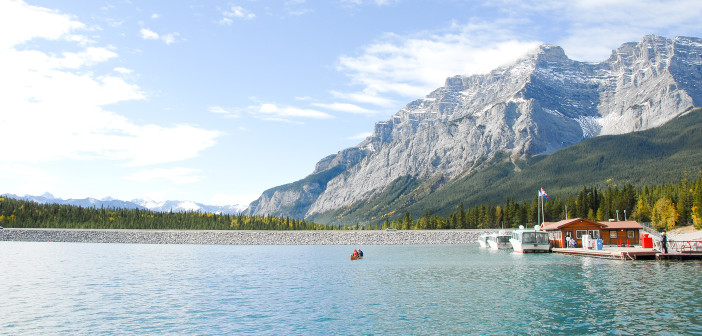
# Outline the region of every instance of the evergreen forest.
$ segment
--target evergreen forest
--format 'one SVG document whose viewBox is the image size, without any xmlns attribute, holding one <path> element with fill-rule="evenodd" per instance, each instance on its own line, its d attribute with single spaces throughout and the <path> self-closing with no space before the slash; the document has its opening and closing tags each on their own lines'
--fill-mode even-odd
<svg viewBox="0 0 702 336">
<path fill-rule="evenodd" d="M 142 229 L 165 230 L 317 230 L 330 229 L 330 227 L 303 220 L 281 217 L 232 215 L 195 212 L 160 212 L 138 209 L 108 208 L 96 208 L 54 204 L 45 204 L 9 198 L 0 198 L 0 225 L 7 227 L 22 228 L 69 228 L 92 229 Z"/>
<path fill-rule="evenodd" d="M 0 198 L 0 225 L 17 228 L 72 228 L 95 229 L 222 230 L 322 230 L 345 229 L 385 229 L 389 227 L 408 230 L 415 229 L 480 229 L 515 228 L 521 225 L 529 226 L 537 224 L 539 197 L 536 189 L 531 200 L 513 200 L 508 198 L 501 204 L 485 203 L 466 208 L 462 202 L 457 205 L 454 212 L 446 216 L 435 215 L 429 210 L 421 218 L 413 218 L 408 212 L 392 220 L 387 219 L 381 223 L 327 226 L 304 220 L 285 217 L 233 215 L 192 212 L 158 212 L 137 209 L 89 208 L 68 205 L 46 204 L 8 198 Z M 602 188 L 584 186 L 577 194 L 565 195 L 554 195 L 544 200 L 544 221 L 557 221 L 569 218 L 586 218 L 599 221 L 612 219 L 650 222 L 657 230 L 670 230 L 679 226 L 693 225 L 702 230 L 702 174 L 694 181 L 685 176 L 676 183 L 637 187 L 628 184 L 621 187 L 612 185 Z"/>
<path fill-rule="evenodd" d="M 584 187 L 576 194 L 563 196 L 557 195 L 544 200 L 544 217 L 546 222 L 553 222 L 571 218 L 585 218 L 598 221 L 619 220 L 632 220 L 651 223 L 654 228 L 660 231 L 666 231 L 682 226 L 694 225 L 698 229 L 702 229 L 702 174 L 694 181 L 686 177 L 673 184 L 663 184 L 637 188 L 629 184 L 622 186 L 611 185 L 604 188 Z M 518 201 L 507 199 L 501 204 L 484 203 L 467 208 L 461 202 L 454 212 L 446 216 L 433 215 L 428 211 L 422 218 L 414 219 L 408 212 L 393 221 L 385 220 L 378 228 L 394 227 L 404 229 L 475 229 L 498 228 L 515 228 L 522 224 L 526 227 L 537 225 L 539 204 L 538 190 L 534 190 L 534 197 L 529 201 Z"/>
</svg>

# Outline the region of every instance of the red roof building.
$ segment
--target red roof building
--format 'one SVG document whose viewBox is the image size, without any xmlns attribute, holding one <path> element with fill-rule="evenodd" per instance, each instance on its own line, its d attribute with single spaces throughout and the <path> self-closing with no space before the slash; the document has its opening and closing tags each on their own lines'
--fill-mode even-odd
<svg viewBox="0 0 702 336">
<path fill-rule="evenodd" d="M 637 221 L 594 221 L 583 218 L 576 218 L 554 222 L 544 222 L 542 230 L 547 231 L 554 247 L 566 247 L 566 238 L 570 237 L 577 241 L 578 246 L 582 246 L 582 236 L 587 234 L 596 239 L 601 238 L 604 245 L 619 245 L 617 244 L 632 245 L 637 244 L 640 236 L 640 232 L 643 228 Z"/>
</svg>

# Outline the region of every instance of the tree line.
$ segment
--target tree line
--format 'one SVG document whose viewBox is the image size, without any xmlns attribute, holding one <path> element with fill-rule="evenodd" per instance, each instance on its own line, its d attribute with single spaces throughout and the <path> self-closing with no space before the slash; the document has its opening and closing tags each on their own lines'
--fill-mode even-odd
<svg viewBox="0 0 702 336">
<path fill-rule="evenodd" d="M 194 212 L 161 212 L 139 209 L 109 208 L 97 208 L 55 204 L 40 204 L 35 202 L 8 198 L 0 198 L 0 225 L 17 228 L 72 228 L 95 229 L 143 229 L 166 230 L 323 230 L 335 228 L 304 220 L 285 217 L 234 215 Z"/>
<path fill-rule="evenodd" d="M 138 209 L 106 208 L 95 208 L 55 204 L 45 204 L 8 198 L 0 198 L 0 225 L 19 228 L 75 228 L 98 229 L 131 229 L 230 230 L 312 230 L 385 229 L 390 227 L 400 229 L 482 229 L 515 228 L 521 225 L 530 226 L 538 224 L 539 198 L 536 193 L 530 201 L 518 201 L 507 198 L 504 203 L 495 205 L 489 202 L 466 208 L 463 203 L 458 204 L 455 211 L 447 216 L 439 216 L 428 211 L 421 218 L 413 218 L 408 212 L 393 220 L 387 219 L 381 223 L 330 226 L 288 217 L 231 215 L 195 212 L 160 212 Z M 544 219 L 551 222 L 571 218 L 586 218 L 598 221 L 606 221 L 610 219 L 649 222 L 658 230 L 670 230 L 678 226 L 692 225 L 702 230 L 702 174 L 694 181 L 685 176 L 676 183 L 637 187 L 628 184 L 620 187 L 611 184 L 605 187 L 585 186 L 575 195 L 561 196 L 556 194 L 544 201 Z"/>
<path fill-rule="evenodd" d="M 555 195 L 544 201 L 544 220 L 551 222 L 559 221 L 568 218 L 585 218 L 598 221 L 619 220 L 634 220 L 640 222 L 649 222 L 659 231 L 672 229 L 678 226 L 694 225 L 698 229 L 702 229 L 702 174 L 695 180 L 691 180 L 687 177 L 680 179 L 677 183 L 638 187 L 628 184 L 621 187 L 611 184 L 605 187 L 585 186 L 575 195 L 565 196 Z M 487 203 L 466 207 L 461 202 L 455 211 L 447 216 L 434 215 L 429 210 L 422 218 L 415 219 L 408 213 L 393 220 L 386 220 L 370 227 L 382 229 L 389 227 L 401 229 L 482 229 L 515 228 L 520 225 L 531 226 L 538 224 L 539 208 L 539 197 L 536 190 L 531 201 L 518 201 L 507 198 L 503 204 Z"/>
</svg>

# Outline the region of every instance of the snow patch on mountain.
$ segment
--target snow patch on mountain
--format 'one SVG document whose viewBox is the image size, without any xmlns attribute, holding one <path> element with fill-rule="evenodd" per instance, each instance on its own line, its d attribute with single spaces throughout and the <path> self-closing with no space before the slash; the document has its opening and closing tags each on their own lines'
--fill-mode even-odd
<svg viewBox="0 0 702 336">
<path fill-rule="evenodd" d="M 580 126 L 582 130 L 584 138 L 590 138 L 595 136 L 599 134 L 602 127 L 601 122 L 602 118 L 597 117 L 593 116 L 580 116 L 574 120 L 576 120 Z"/>
</svg>

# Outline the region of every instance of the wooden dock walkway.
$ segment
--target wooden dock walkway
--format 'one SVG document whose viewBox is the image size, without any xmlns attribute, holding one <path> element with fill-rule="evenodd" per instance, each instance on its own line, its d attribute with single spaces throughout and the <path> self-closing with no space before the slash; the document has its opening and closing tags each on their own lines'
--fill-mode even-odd
<svg viewBox="0 0 702 336">
<path fill-rule="evenodd" d="M 632 260 L 653 260 L 657 259 L 658 251 L 651 248 L 629 247 L 605 247 L 601 250 L 596 250 L 580 248 L 554 248 L 551 250 L 555 253 L 586 256 L 609 259 Z"/>
<path fill-rule="evenodd" d="M 667 253 L 669 254 L 660 253 L 656 256 L 657 260 L 681 260 L 679 261 L 686 260 L 702 260 L 702 253 L 700 252 L 685 252 L 681 253 Z"/>
</svg>

